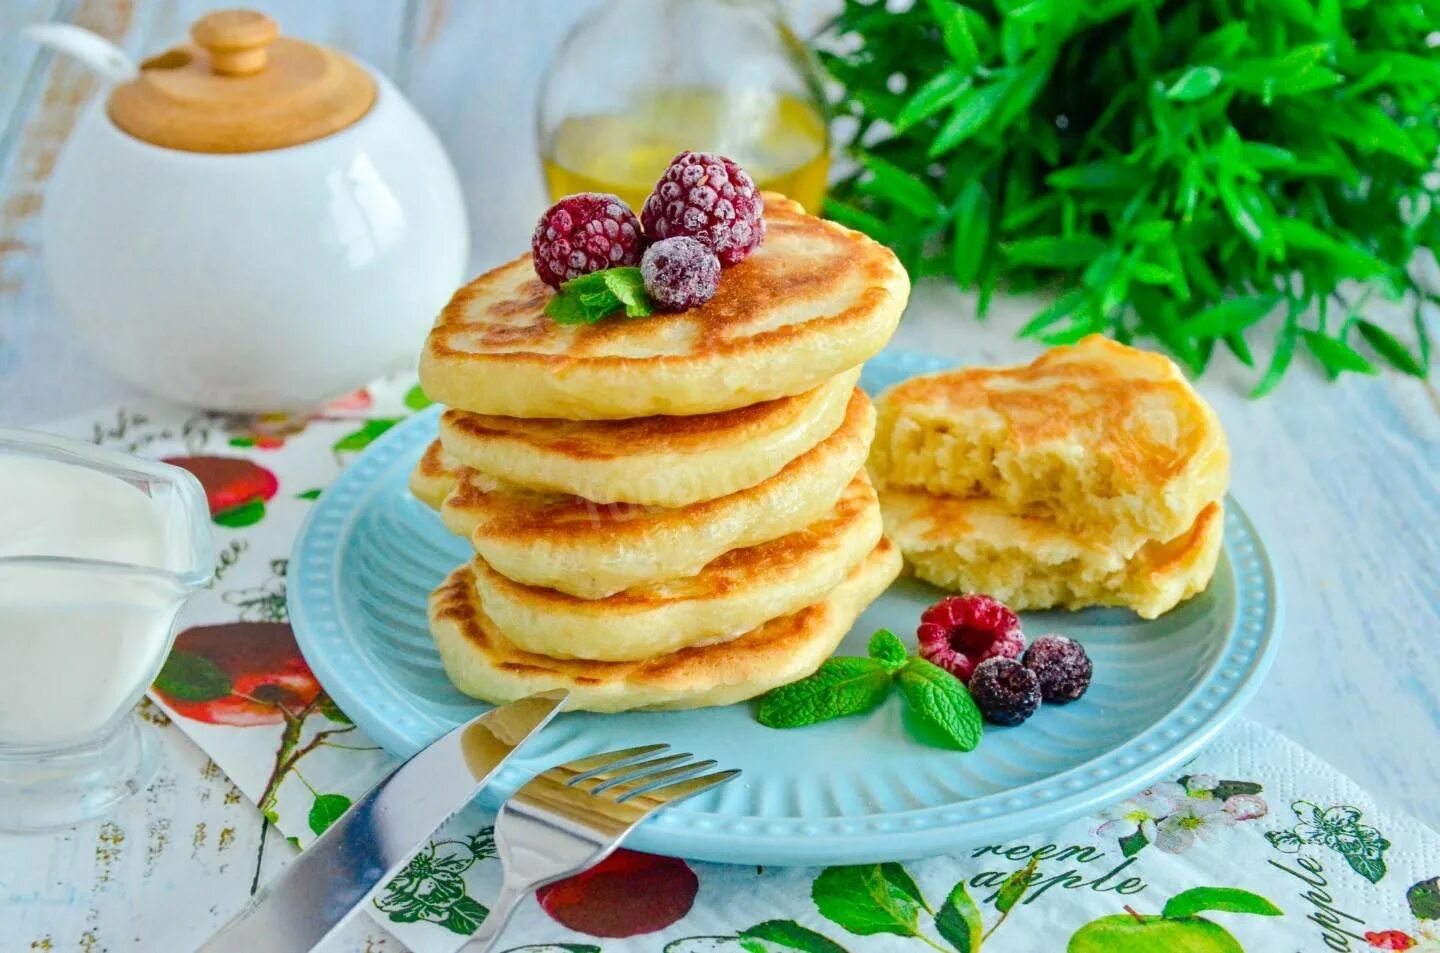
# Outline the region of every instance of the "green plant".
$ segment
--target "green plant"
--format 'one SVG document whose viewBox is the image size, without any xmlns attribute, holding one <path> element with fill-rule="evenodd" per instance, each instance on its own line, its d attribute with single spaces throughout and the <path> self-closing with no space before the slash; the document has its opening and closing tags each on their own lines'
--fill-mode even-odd
<svg viewBox="0 0 1440 953">
<path fill-rule="evenodd" d="M 1438 299 L 1408 272 L 1416 251 L 1440 243 L 1440 187 L 1430 174 L 1440 145 L 1440 58 L 1426 38 L 1440 29 L 1440 0 L 920 0 L 894 13 L 884 3 L 849 0 L 821 42 L 821 58 L 842 89 L 838 112 L 858 120 L 854 171 L 837 183 L 826 213 L 891 245 L 913 274 L 942 274 L 977 292 L 982 315 L 996 289 L 1054 288 L 1058 296 L 1021 330 L 1048 343 L 1066 343 L 1093 332 L 1154 338 L 1197 374 L 1220 343 L 1253 367 L 1245 332 L 1275 310 L 1282 311 L 1273 356 L 1254 392 L 1272 389 L 1301 345 L 1331 374 L 1376 371 L 1369 352 L 1408 374 L 1425 377 L 1431 357 L 1422 309 Z M 1414 351 L 1361 308 L 1371 288 L 1412 307 Z"/>
</svg>

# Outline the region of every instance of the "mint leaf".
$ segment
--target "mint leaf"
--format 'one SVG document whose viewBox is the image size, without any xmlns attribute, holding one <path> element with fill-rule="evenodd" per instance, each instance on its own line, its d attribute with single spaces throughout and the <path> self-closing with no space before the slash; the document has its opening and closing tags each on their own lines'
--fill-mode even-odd
<svg viewBox="0 0 1440 953">
<path fill-rule="evenodd" d="M 868 656 L 882 664 L 887 672 L 893 673 L 903 667 L 909 656 L 908 651 L 900 639 L 887 629 L 881 628 L 873 634 L 868 645 Z"/>
<path fill-rule="evenodd" d="M 979 908 L 969 894 L 963 879 L 950 892 L 935 918 L 935 926 L 938 933 L 960 953 L 976 953 L 980 950 L 983 931 L 983 922 Z"/>
<path fill-rule="evenodd" d="M 594 319 L 590 318 L 581 306 L 577 296 L 571 296 L 558 293 L 546 303 L 544 313 L 558 324 L 567 325 L 575 325 L 593 323 Z"/>
<path fill-rule="evenodd" d="M 852 657 L 835 657 L 825 661 L 814 674 L 802 680 L 774 689 L 761 698 L 756 716 L 759 722 L 774 729 L 800 727 L 873 709 L 884 701 L 890 691 L 890 674 L 882 664 L 872 659 Z"/>
<path fill-rule="evenodd" d="M 1002 885 L 995 902 L 996 908 L 1002 914 L 1008 913 L 1021 899 L 1028 888 L 1039 864 L 1039 857 L 1032 857 L 1026 866 L 1010 875 Z"/>
<path fill-rule="evenodd" d="M 604 276 L 606 287 L 625 309 L 626 316 L 633 318 L 650 316 L 653 312 L 653 306 L 645 293 L 643 276 L 639 268 L 633 267 L 607 269 L 598 273 Z"/>
<path fill-rule="evenodd" d="M 594 272 L 565 282 L 546 305 L 545 313 L 558 323 L 570 325 L 594 323 L 622 309 L 629 318 L 645 317 L 653 314 L 653 305 L 645 294 L 643 277 L 638 267 L 617 267 Z"/>
<path fill-rule="evenodd" d="M 812 883 L 812 899 L 821 915 L 852 933 L 863 936 L 883 933 L 904 936 L 916 936 L 920 904 L 911 891 L 913 884 L 897 884 L 893 878 L 895 864 L 828 867 Z"/>
<path fill-rule="evenodd" d="M 908 707 L 908 713 L 923 741 L 963 751 L 973 750 L 979 742 L 983 730 L 981 714 L 964 685 L 956 678 L 932 663 L 917 657 L 908 660 L 898 674 L 900 688 Z"/>
<path fill-rule="evenodd" d="M 155 689 L 168 699 L 186 702 L 201 702 L 210 701 L 230 694 L 232 687 L 229 677 L 216 665 L 206 657 L 187 651 L 177 649 L 172 651 L 154 682 Z"/>
<path fill-rule="evenodd" d="M 1227 912 L 1268 916 L 1280 916 L 1284 913 L 1266 898 L 1241 889 L 1212 887 L 1196 887 L 1171 897 L 1164 906 L 1162 916 L 1171 919 L 1190 916 L 1207 911 Z"/>
<path fill-rule="evenodd" d="M 308 821 L 310 829 L 317 835 L 323 834 L 351 805 L 351 799 L 342 794 L 322 794 L 317 796 L 309 812 Z"/>
<path fill-rule="evenodd" d="M 786 950 L 795 950 L 804 953 L 845 953 L 845 949 L 825 936 L 789 920 L 771 920 L 760 923 L 738 933 L 737 938 L 744 949 L 758 953 L 770 953 L 777 947 Z"/>
</svg>

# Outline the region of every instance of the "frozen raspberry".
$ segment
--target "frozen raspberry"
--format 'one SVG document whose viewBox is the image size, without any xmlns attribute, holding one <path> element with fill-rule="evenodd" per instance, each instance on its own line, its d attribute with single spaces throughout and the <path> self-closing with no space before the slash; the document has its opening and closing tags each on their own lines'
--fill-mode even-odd
<svg viewBox="0 0 1440 953">
<path fill-rule="evenodd" d="M 679 236 L 660 240 L 646 249 L 641 261 L 641 270 L 647 294 L 664 310 L 681 311 L 704 304 L 713 297 L 717 289 L 721 266 L 718 258 L 706 245 L 690 237 Z"/>
<path fill-rule="evenodd" d="M 1020 724 L 1029 718 L 1039 707 L 1042 696 L 1039 681 L 1034 673 L 1012 658 L 993 657 L 977 665 L 970 682 L 969 689 L 973 699 L 987 721 L 1000 726 L 1011 726 Z"/>
<path fill-rule="evenodd" d="M 1056 703 L 1065 703 L 1081 697 L 1089 686 L 1093 671 L 1093 664 L 1080 644 L 1062 635 L 1046 635 L 1035 640 L 1024 653 L 1022 661 L 1024 666 L 1037 675 L 1044 701 Z"/>
<path fill-rule="evenodd" d="M 759 247 L 764 238 L 763 200 L 750 175 L 731 160 L 718 154 L 685 151 L 674 158 L 642 208 L 641 217 L 647 237 L 654 240 L 678 236 L 692 237 L 710 246 L 725 268 L 737 264 Z"/>
<path fill-rule="evenodd" d="M 982 595 L 948 596 L 925 611 L 917 631 L 920 655 L 968 683 L 977 664 L 993 657 L 1018 658 L 1025 646 L 1019 620 L 1015 613 L 998 600 Z"/>
<path fill-rule="evenodd" d="M 638 264 L 643 246 L 643 238 L 639 220 L 620 198 L 611 194 L 590 192 L 567 196 L 548 209 L 541 217 L 532 236 L 532 261 L 537 275 L 546 283 L 556 288 L 566 281 L 603 269 Z"/>
</svg>

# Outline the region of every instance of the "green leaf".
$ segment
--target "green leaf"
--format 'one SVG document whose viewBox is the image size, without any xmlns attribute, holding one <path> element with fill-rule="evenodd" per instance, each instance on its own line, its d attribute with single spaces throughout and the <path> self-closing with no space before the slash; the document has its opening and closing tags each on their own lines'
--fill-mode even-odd
<svg viewBox="0 0 1440 953">
<path fill-rule="evenodd" d="M 307 501 L 313 501 L 319 498 L 322 494 L 323 490 L 320 488 L 312 488 L 296 495 L 296 498 Z"/>
<path fill-rule="evenodd" d="M 417 411 L 422 410 L 432 405 L 433 401 L 426 395 L 421 385 L 417 384 L 408 390 L 403 399 L 403 403 L 407 408 Z"/>
<path fill-rule="evenodd" d="M 1252 391 L 1250 397 L 1255 398 L 1264 396 L 1272 391 L 1279 383 L 1292 359 L 1299 337 L 1299 330 L 1293 314 L 1287 317 L 1286 324 L 1277 341 L 1275 351 L 1265 374 Z"/>
<path fill-rule="evenodd" d="M 1278 294 L 1261 294 L 1228 299 L 1196 313 L 1183 321 L 1183 330 L 1195 338 L 1216 338 L 1241 331 L 1260 321 L 1278 305 L 1282 299 Z"/>
<path fill-rule="evenodd" d="M 1333 374 L 1348 371 L 1370 374 L 1378 373 L 1376 368 L 1366 359 L 1347 344 L 1339 340 L 1311 330 L 1303 329 L 1301 335 L 1308 349 L 1327 371 Z"/>
<path fill-rule="evenodd" d="M 207 658 L 198 654 L 175 648 L 170 654 L 154 682 L 154 688 L 168 699 L 184 702 L 206 702 L 230 695 L 233 685 L 225 672 Z"/>
<path fill-rule="evenodd" d="M 904 644 L 890 630 L 882 628 L 874 632 L 869 642 L 868 649 L 869 657 L 881 663 L 888 672 L 895 672 L 905 664 L 909 654 Z"/>
<path fill-rule="evenodd" d="M 979 50 L 968 19 L 969 12 L 964 5 L 953 0 L 927 0 L 927 7 L 940 29 L 944 46 L 958 71 L 965 75 L 969 74 L 979 62 Z"/>
<path fill-rule="evenodd" d="M 847 227 L 863 232 L 878 241 L 884 243 L 889 243 L 890 227 L 879 218 L 868 212 L 837 200 L 828 196 L 824 201 L 823 212 L 825 216 Z"/>
<path fill-rule="evenodd" d="M 1025 867 L 1011 874 L 1002 885 L 999 891 L 995 902 L 996 908 L 1001 914 L 1008 913 L 1021 900 L 1030 885 L 1031 880 L 1035 875 L 1039 861 L 1039 857 L 1032 857 Z"/>
<path fill-rule="evenodd" d="M 925 741 L 962 751 L 972 751 L 979 742 L 983 730 L 981 714 L 965 686 L 956 678 L 932 663 L 918 657 L 909 659 L 898 673 L 900 688 L 907 705 L 907 713 Z"/>
<path fill-rule="evenodd" d="M 317 710 L 329 721 L 339 724 L 353 724 L 352 720 L 343 712 L 329 696 L 322 694 L 317 700 Z"/>
<path fill-rule="evenodd" d="M 816 672 L 807 678 L 773 689 L 760 700 L 756 716 L 760 723 L 773 728 L 801 727 L 836 718 L 866 712 L 879 706 L 889 694 L 891 677 L 884 665 L 870 658 L 832 657 L 824 662 Z"/>
<path fill-rule="evenodd" d="M 1382 855 L 1373 857 L 1355 852 L 1347 852 L 1343 855 L 1352 869 L 1371 883 L 1378 883 L 1387 874 L 1387 867 Z"/>
<path fill-rule="evenodd" d="M 1171 897 L 1164 906 L 1162 916 L 1168 919 L 1192 916 L 1207 911 L 1225 912 L 1269 916 L 1280 916 L 1284 913 L 1267 899 L 1254 893 L 1236 888 L 1196 887 Z"/>
<path fill-rule="evenodd" d="M 1436 877 L 1413 884 L 1407 891 L 1406 896 L 1409 907 L 1413 915 L 1419 920 L 1440 920 L 1440 877 Z"/>
<path fill-rule="evenodd" d="M 266 514 L 266 506 L 263 500 L 255 499 L 230 509 L 215 514 L 212 519 L 216 524 L 227 528 L 236 529 L 248 527 L 260 522 Z"/>
<path fill-rule="evenodd" d="M 567 325 L 576 325 L 592 323 L 588 313 L 581 305 L 578 296 L 567 296 L 556 293 L 547 303 L 544 309 L 544 313 L 558 324 Z"/>
<path fill-rule="evenodd" d="M 972 87 L 961 94 L 954 103 L 949 116 L 942 125 L 926 152 L 929 158 L 934 159 L 944 155 L 971 137 L 984 126 L 1009 92 L 1011 84 L 1001 81 L 980 88 Z"/>
<path fill-rule="evenodd" d="M 321 794 L 316 797 L 309 812 L 308 821 L 311 831 L 317 835 L 323 834 L 351 805 L 351 799 L 342 794 Z"/>
<path fill-rule="evenodd" d="M 646 317 L 653 313 L 653 307 L 644 291 L 643 277 L 639 268 L 627 266 L 603 269 L 564 282 L 547 304 L 544 312 L 559 324 L 589 324 L 597 322 L 623 308 L 627 317 L 634 318 Z"/>
<path fill-rule="evenodd" d="M 1204 98 L 1218 89 L 1223 79 L 1221 71 L 1212 66 L 1192 66 L 1184 71 L 1169 87 L 1165 94 L 1168 99 L 1183 102 L 1191 102 Z"/>
<path fill-rule="evenodd" d="M 776 920 L 764 921 L 738 933 L 738 937 L 745 948 L 760 953 L 770 953 L 776 947 L 786 950 L 795 950 L 804 953 L 846 953 L 843 947 L 819 933 L 790 920 Z M 750 946 L 744 943 L 748 940 L 764 941 L 764 945 Z"/>
<path fill-rule="evenodd" d="M 963 287 L 970 287 L 977 279 L 989 245 L 991 206 L 989 195 L 980 179 L 971 179 L 961 190 L 954 207 L 952 267 L 956 281 Z"/>
<path fill-rule="evenodd" d="M 936 114 L 955 101 L 972 84 L 968 76 L 952 66 L 941 71 L 924 84 L 909 98 L 897 117 L 895 124 L 897 132 L 903 132 Z"/>
<path fill-rule="evenodd" d="M 926 182 L 888 161 L 873 155 L 865 155 L 860 158 L 861 163 L 871 174 L 871 178 L 861 182 L 859 188 L 873 196 L 886 199 L 922 218 L 938 215 L 942 210 L 941 200 Z"/>
<path fill-rule="evenodd" d="M 488 915 L 488 909 L 466 894 L 458 898 L 449 906 L 446 917 L 442 924 L 448 931 L 464 936 L 469 936 L 475 932 Z"/>
<path fill-rule="evenodd" d="M 980 950 L 983 934 L 983 923 L 980 910 L 969 894 L 963 879 L 950 892 L 935 918 L 936 931 L 959 953 L 976 953 Z"/>
<path fill-rule="evenodd" d="M 893 882 L 893 865 L 863 865 L 826 868 L 812 883 L 811 897 L 820 914 L 849 932 L 861 936 L 888 934 L 912 937 L 918 935 L 917 925 L 920 904 L 909 888 L 914 884 L 902 885 Z"/>
<path fill-rule="evenodd" d="M 1006 257 L 1013 263 L 1060 269 L 1087 266 L 1110 247 L 1104 240 L 1094 235 L 1077 234 L 1068 236 L 1046 235 L 1003 244 L 1001 248 Z"/>
<path fill-rule="evenodd" d="M 1143 832 L 1137 829 L 1134 833 L 1121 837 L 1118 842 L 1124 858 L 1130 858 L 1137 854 L 1149 844 L 1148 839 Z"/>
<path fill-rule="evenodd" d="M 364 449 L 394 426 L 400 422 L 400 418 L 372 418 L 363 422 L 360 428 L 346 435 L 332 445 L 332 452 L 356 452 Z"/>
<path fill-rule="evenodd" d="M 1133 192 L 1138 169 L 1122 160 L 1106 159 L 1071 166 L 1053 172 L 1046 176 L 1045 183 L 1054 188 L 1082 191 L 1116 191 Z"/>
<path fill-rule="evenodd" d="M 1361 335 L 1372 348 L 1395 368 L 1413 376 L 1421 378 L 1426 377 L 1426 368 L 1418 359 L 1414 357 L 1402 343 L 1382 327 L 1364 319 L 1360 319 L 1356 323 Z"/>
</svg>

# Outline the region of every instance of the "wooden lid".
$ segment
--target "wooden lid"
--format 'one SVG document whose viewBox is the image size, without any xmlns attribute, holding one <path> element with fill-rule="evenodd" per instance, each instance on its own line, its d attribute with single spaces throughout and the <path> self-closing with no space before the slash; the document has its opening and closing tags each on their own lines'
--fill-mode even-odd
<svg viewBox="0 0 1440 953">
<path fill-rule="evenodd" d="M 114 89 L 108 102 L 108 115 L 117 126 L 134 137 L 164 148 L 203 153 L 243 153 L 283 148 L 319 139 L 348 126 L 367 113 L 377 96 L 374 79 L 349 58 L 327 48 L 280 36 L 276 23 L 261 13 L 244 10 L 211 12 L 190 28 L 193 41 L 143 62 L 139 77 Z"/>
</svg>

